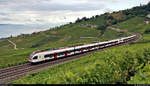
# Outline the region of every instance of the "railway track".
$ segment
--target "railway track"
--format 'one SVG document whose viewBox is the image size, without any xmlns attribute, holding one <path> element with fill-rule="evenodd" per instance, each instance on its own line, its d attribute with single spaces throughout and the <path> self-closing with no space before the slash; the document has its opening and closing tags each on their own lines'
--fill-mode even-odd
<svg viewBox="0 0 150 86">
<path fill-rule="evenodd" d="M 44 62 L 41 64 L 32 65 L 29 63 L 24 64 L 17 66 L 7 68 L 3 69 L 0 70 L 0 84 L 6 84 L 14 80 L 16 80 L 22 77 L 23 76 L 27 75 L 28 73 L 37 71 L 43 69 L 47 68 L 48 67 L 52 67 L 57 65 L 60 64 L 71 61 L 75 60 L 84 56 L 92 53 L 95 52 L 111 48 L 112 47 L 123 45 L 135 42 L 141 38 L 141 35 L 137 34 L 135 35 L 137 35 L 135 39 L 131 41 L 124 43 L 111 46 L 103 48 L 103 49 L 94 50 L 94 51 L 87 52 L 80 54 L 72 56 L 68 56 L 67 58 L 61 58 L 56 60 Z"/>
</svg>

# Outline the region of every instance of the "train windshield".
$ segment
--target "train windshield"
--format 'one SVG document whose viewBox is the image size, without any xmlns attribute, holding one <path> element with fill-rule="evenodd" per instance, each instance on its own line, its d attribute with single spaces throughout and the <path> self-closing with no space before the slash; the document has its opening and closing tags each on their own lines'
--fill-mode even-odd
<svg viewBox="0 0 150 86">
<path fill-rule="evenodd" d="M 33 59 L 38 59 L 38 56 L 34 56 Z"/>
</svg>

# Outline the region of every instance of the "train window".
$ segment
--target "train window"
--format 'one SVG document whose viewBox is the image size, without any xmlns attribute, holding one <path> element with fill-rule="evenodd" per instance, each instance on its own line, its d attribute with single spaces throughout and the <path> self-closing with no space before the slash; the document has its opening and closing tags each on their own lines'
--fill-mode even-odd
<svg viewBox="0 0 150 86">
<path fill-rule="evenodd" d="M 64 55 L 64 52 L 59 53 L 56 55 L 60 56 L 58 55 Z"/>
<path fill-rule="evenodd" d="M 87 47 L 82 49 L 85 49 L 83 50 L 89 49 Z"/>
<path fill-rule="evenodd" d="M 67 52 L 70 53 L 74 52 L 74 50 L 70 50 L 70 51 Z"/>
<path fill-rule="evenodd" d="M 75 51 L 80 51 L 80 49 L 76 49 Z"/>
<path fill-rule="evenodd" d="M 101 44 L 98 46 L 104 46 L 106 44 Z"/>
<path fill-rule="evenodd" d="M 45 58 L 52 57 L 54 55 L 50 54 L 48 54 L 43 57 Z"/>
<path fill-rule="evenodd" d="M 37 59 L 38 57 L 39 56 L 35 56 L 34 58 L 33 56 L 33 59 Z"/>
<path fill-rule="evenodd" d="M 48 55 L 45 55 L 44 58 L 50 57 L 49 53 Z"/>
</svg>

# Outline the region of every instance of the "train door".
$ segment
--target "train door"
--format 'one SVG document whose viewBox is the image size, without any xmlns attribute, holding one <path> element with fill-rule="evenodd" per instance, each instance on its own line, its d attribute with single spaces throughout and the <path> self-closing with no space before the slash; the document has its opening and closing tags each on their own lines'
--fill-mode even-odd
<svg viewBox="0 0 150 86">
<path fill-rule="evenodd" d="M 46 59 L 42 56 L 44 55 L 40 55 L 39 54 L 38 59 L 41 61 Z"/>
<path fill-rule="evenodd" d="M 88 51 L 90 51 L 90 47 L 88 47 Z"/>
<path fill-rule="evenodd" d="M 84 51 L 84 49 L 81 49 L 81 53 L 85 52 Z"/>
<path fill-rule="evenodd" d="M 57 53 L 54 53 L 54 59 L 58 58 L 57 57 Z"/>
<path fill-rule="evenodd" d="M 66 50 L 65 55 L 66 56 L 68 56 L 68 52 Z"/>
<path fill-rule="evenodd" d="M 101 47 L 103 46 L 99 46 L 99 49 L 103 48 Z"/>
<path fill-rule="evenodd" d="M 107 44 L 104 44 L 104 48 L 105 48 Z"/>
</svg>

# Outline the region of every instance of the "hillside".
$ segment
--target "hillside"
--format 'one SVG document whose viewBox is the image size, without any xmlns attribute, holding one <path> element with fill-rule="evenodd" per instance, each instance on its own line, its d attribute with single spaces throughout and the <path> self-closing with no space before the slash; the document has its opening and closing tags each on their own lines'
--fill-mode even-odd
<svg viewBox="0 0 150 86">
<path fill-rule="evenodd" d="M 100 25 L 101 34 L 107 30 L 109 29 L 104 28 L 106 29 L 101 29 L 101 27 L 105 27 L 110 25 L 117 28 L 125 30 L 127 30 L 130 32 L 134 32 L 142 34 L 142 38 L 136 43 L 132 43 L 131 45 L 127 45 L 102 51 L 103 52 L 92 53 L 94 54 L 89 55 L 77 60 L 70 63 L 65 63 L 60 65 L 56 67 L 50 68 L 39 72 L 33 73 L 19 80 L 13 82 L 13 83 L 40 84 L 47 84 L 62 83 L 66 84 L 75 83 L 73 84 L 81 83 L 86 84 L 84 83 L 96 84 L 101 83 L 99 84 L 114 83 L 118 83 L 139 84 L 148 84 L 150 83 L 149 79 L 149 73 L 150 43 L 150 38 L 149 40 L 150 34 L 149 35 L 150 30 L 149 29 L 150 23 L 146 23 L 145 24 L 145 20 L 150 22 L 150 19 L 146 17 L 149 12 L 149 8 L 150 4 L 142 6 L 131 8 L 133 9 L 122 10 L 124 11 L 115 12 L 111 14 L 107 14 L 107 13 L 102 16 L 107 15 L 107 17 L 105 22 L 104 24 L 106 25 Z M 88 21 L 88 22 L 92 20 L 92 19 Z"/>
<path fill-rule="evenodd" d="M 58 84 L 62 83 L 67 84 L 71 83 L 72 84 L 80 83 L 84 84 L 87 83 L 91 83 L 95 84 L 98 83 L 102 84 L 109 83 L 128 83 L 132 83 L 136 84 L 140 83 L 141 84 L 150 83 L 149 81 L 148 83 L 149 78 L 148 77 L 149 72 L 148 65 L 149 61 L 144 57 L 150 57 L 150 44 L 149 40 L 150 35 L 145 33 L 149 27 L 148 27 L 150 24 L 145 25 L 143 22 L 144 22 L 145 17 L 135 17 L 123 22 L 116 25 L 114 25 L 114 27 L 121 28 L 123 29 L 128 28 L 129 31 L 137 32 L 140 30 L 135 28 L 141 28 L 139 33 L 143 34 L 143 36 L 141 40 L 137 43 L 130 45 L 123 46 L 116 48 L 111 49 L 100 52 L 94 53 L 83 58 L 77 60 L 70 63 L 66 63 L 53 68 L 50 68 L 39 72 L 33 73 L 26 77 L 14 82 L 14 83 L 39 84 L 37 83 L 48 84 L 56 83 Z M 128 81 L 131 75 L 136 71 L 138 72 L 139 69 L 141 74 L 141 71 L 146 70 L 146 72 L 147 76 L 143 76 L 143 74 L 139 75 L 139 73 L 134 77 L 136 78 L 131 78 L 131 81 Z M 124 27 L 124 23 L 128 23 L 128 26 Z M 135 81 L 134 80 L 138 78 L 136 77 L 142 77 L 137 79 L 140 79 Z M 147 63 L 146 67 L 142 66 Z M 136 23 L 137 27 L 133 27 L 131 26 L 135 26 Z M 61 72 L 56 72 L 56 71 L 60 71 Z M 144 69 L 141 68 L 145 67 L 144 68 Z M 143 81 L 140 80 L 144 79 L 143 80 Z M 140 22 L 138 21 L 141 20 Z M 144 77 L 145 79 L 142 78 Z"/>
<path fill-rule="evenodd" d="M 8 38 L 4 40 L 0 41 L 0 68 L 2 68 L 14 65 L 22 64 L 27 62 L 28 55 L 34 51 L 43 49 L 60 47 L 71 46 L 73 45 L 91 43 L 91 42 L 108 40 L 121 37 L 131 35 L 128 33 L 123 33 L 114 31 L 106 28 L 109 26 L 112 26 L 120 29 L 127 30 L 130 32 L 134 32 L 142 34 L 142 37 L 139 42 L 107 50 L 100 52 L 94 53 L 84 57 L 72 62 L 61 64 L 55 67 L 46 69 L 39 72 L 29 74 L 28 76 L 24 77 L 18 80 L 11 83 L 28 84 L 52 84 L 59 83 L 63 84 L 74 83 L 74 84 L 81 83 L 91 83 L 95 84 L 100 83 L 100 84 L 111 83 L 140 83 L 144 84 L 145 83 L 149 83 L 149 72 L 148 65 L 149 67 L 150 47 L 150 41 L 149 36 L 150 38 L 149 29 L 150 23 L 146 24 L 145 25 L 145 21 L 150 21 L 146 16 L 150 13 L 150 2 L 149 4 L 141 6 L 134 7 L 134 8 L 112 13 L 107 13 L 100 15 L 93 16 L 92 18 L 86 18 L 78 19 L 75 23 L 71 23 L 57 28 L 37 33 L 23 35 L 17 36 L 19 37 Z M 14 50 L 12 45 L 6 40 L 8 39 L 16 43 L 18 50 Z M 80 39 L 80 37 L 97 37 L 94 39 Z M 145 76 L 141 78 L 144 74 Z"/>
<path fill-rule="evenodd" d="M 123 33 L 110 30 L 106 30 L 103 34 L 102 36 L 101 32 L 102 31 L 96 28 L 98 27 L 90 27 L 85 25 L 87 24 L 91 24 L 92 21 L 96 21 L 94 20 L 88 20 L 91 22 L 83 22 L 70 24 L 59 27 L 58 28 L 52 29 L 46 31 L 30 34 L 26 34 L 20 35 L 17 37 L 8 38 L 2 41 L 0 41 L 0 61 L 0 68 L 2 68 L 20 64 L 26 63 L 29 56 L 33 51 L 41 50 L 51 48 L 56 48 L 70 46 L 74 45 L 92 43 L 92 42 L 108 40 L 120 37 L 130 35 L 127 33 Z M 103 23 L 103 18 L 99 17 L 95 20 L 100 23 L 97 24 L 97 25 Z M 14 49 L 14 46 L 7 40 L 10 40 L 17 45 L 17 50 Z M 83 38 L 85 39 L 79 37 L 96 37 L 92 39 Z M 95 23 L 96 25 L 96 22 Z"/>
</svg>

